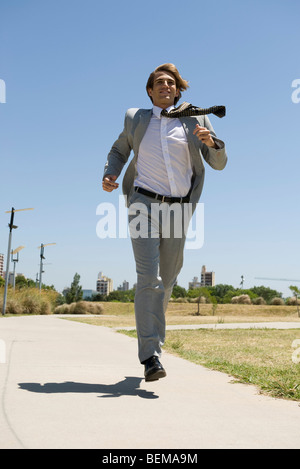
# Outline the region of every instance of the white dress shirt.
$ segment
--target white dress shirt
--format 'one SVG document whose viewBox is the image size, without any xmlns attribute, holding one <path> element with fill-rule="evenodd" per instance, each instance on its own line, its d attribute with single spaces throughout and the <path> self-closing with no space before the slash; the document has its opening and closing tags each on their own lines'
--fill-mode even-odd
<svg viewBox="0 0 300 469">
<path fill-rule="evenodd" d="M 176 197 L 185 197 L 190 190 L 192 174 L 192 170 L 186 135 L 179 119 L 173 118 L 161 117 L 161 108 L 153 105 L 153 111 L 151 119 L 145 134 L 141 142 L 137 162 L 137 176 L 134 185 L 162 195 Z M 174 106 L 170 106 L 167 110 L 174 108 Z"/>
</svg>

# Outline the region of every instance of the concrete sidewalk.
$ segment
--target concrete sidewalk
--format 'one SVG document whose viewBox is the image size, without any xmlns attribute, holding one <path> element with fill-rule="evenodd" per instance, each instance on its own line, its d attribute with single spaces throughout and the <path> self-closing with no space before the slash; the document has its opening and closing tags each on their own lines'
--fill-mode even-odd
<svg viewBox="0 0 300 469">
<path fill-rule="evenodd" d="M 194 449 L 223 448 L 228 449 L 253 448 L 300 448 L 300 403 L 270 398 L 258 394 L 256 387 L 230 383 L 231 378 L 225 374 L 209 370 L 164 352 L 162 360 L 167 372 L 167 377 L 159 381 L 146 383 L 143 378 L 143 368 L 137 360 L 137 341 L 107 328 L 69 321 L 56 316 L 3 317 L 0 321 L 0 343 L 6 347 L 6 363 L 0 363 L 0 448 L 57 449 L 89 448 L 96 449 Z M 300 338 L 300 332 L 295 331 L 295 339 Z"/>
</svg>

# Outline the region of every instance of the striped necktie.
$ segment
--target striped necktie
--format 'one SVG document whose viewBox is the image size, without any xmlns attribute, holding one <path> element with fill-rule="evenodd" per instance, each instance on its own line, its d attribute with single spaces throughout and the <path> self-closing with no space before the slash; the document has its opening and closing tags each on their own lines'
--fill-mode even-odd
<svg viewBox="0 0 300 469">
<path fill-rule="evenodd" d="M 224 117 L 226 113 L 226 109 L 225 106 L 214 106 L 207 108 L 202 108 L 196 107 L 184 101 L 181 105 L 175 108 L 168 112 L 166 109 L 162 110 L 161 116 L 172 118 L 176 118 L 181 117 L 203 115 L 212 113 L 213 114 L 220 118 Z"/>
</svg>

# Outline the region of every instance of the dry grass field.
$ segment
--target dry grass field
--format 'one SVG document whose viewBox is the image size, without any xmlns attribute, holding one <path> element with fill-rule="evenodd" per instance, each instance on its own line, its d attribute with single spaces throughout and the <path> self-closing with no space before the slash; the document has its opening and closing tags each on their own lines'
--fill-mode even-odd
<svg viewBox="0 0 300 469">
<path fill-rule="evenodd" d="M 297 312 L 297 307 L 293 306 L 244 305 L 232 304 L 219 304 L 214 310 L 212 304 L 200 304 L 200 315 L 198 315 L 198 305 L 194 303 L 174 303 L 170 302 L 167 310 L 166 317 L 167 325 L 213 324 L 220 323 L 247 322 L 270 322 L 287 321 L 300 322 Z M 96 317 L 84 318 L 85 322 L 97 325 L 102 325 L 108 327 L 135 327 L 134 308 L 134 303 L 103 302 L 103 314 Z"/>
</svg>

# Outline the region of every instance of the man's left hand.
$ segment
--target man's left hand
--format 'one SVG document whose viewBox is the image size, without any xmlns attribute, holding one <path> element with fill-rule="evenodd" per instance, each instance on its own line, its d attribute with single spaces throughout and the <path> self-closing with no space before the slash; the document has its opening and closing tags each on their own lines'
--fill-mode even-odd
<svg viewBox="0 0 300 469">
<path fill-rule="evenodd" d="M 193 132 L 193 134 L 197 136 L 199 140 L 206 144 L 209 147 L 215 147 L 215 143 L 208 129 L 204 127 L 202 127 L 198 124 L 197 124 Z"/>
</svg>

